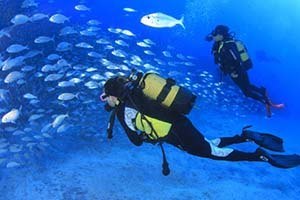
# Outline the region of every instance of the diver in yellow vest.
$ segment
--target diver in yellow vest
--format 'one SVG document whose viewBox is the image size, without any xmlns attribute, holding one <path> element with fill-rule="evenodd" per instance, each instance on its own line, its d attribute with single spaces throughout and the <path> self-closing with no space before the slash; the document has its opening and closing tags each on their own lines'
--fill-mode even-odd
<svg viewBox="0 0 300 200">
<path fill-rule="evenodd" d="M 104 92 L 100 97 L 102 101 L 106 102 L 105 110 L 109 111 L 113 110 L 130 141 L 139 147 L 144 142 L 156 143 L 163 142 L 170 144 L 193 155 L 217 160 L 238 161 L 266 161 L 274 166 L 282 168 L 290 168 L 300 165 L 300 155 L 283 155 L 271 154 L 260 148 L 253 152 L 246 152 L 224 147 L 230 145 L 249 141 L 253 141 L 261 147 L 274 151 L 283 152 L 283 142 L 281 138 L 270 134 L 255 132 L 244 127 L 242 134 L 231 137 L 224 137 L 211 140 L 206 139 L 194 126 L 190 120 L 184 115 L 169 109 L 146 97 L 139 91 L 127 91 L 126 87 L 127 83 L 127 79 L 121 76 L 110 78 L 104 85 Z"/>
<path fill-rule="evenodd" d="M 206 36 L 206 41 L 214 41 L 212 49 L 212 54 L 214 55 L 214 59 L 215 63 L 219 65 L 220 69 L 225 75 L 229 74 L 231 78 L 235 83 L 241 89 L 245 96 L 250 97 L 263 103 L 266 107 L 268 117 L 271 117 L 271 112 L 270 107 L 279 108 L 283 108 L 285 104 L 273 104 L 270 100 L 267 95 L 266 89 L 263 87 L 258 87 L 250 83 L 247 71 L 248 69 L 252 68 L 252 62 L 248 55 L 246 48 L 241 41 L 234 39 L 233 35 L 229 31 L 229 27 L 222 25 L 218 25 L 211 33 Z"/>
</svg>

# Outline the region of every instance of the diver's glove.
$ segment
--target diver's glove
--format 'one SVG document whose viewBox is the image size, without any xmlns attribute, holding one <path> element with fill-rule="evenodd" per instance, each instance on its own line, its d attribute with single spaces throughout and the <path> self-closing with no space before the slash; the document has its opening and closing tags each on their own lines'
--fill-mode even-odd
<svg viewBox="0 0 300 200">
<path fill-rule="evenodd" d="M 232 78 L 238 78 L 239 75 L 238 74 L 235 70 L 234 72 L 233 72 L 230 74 Z"/>
</svg>

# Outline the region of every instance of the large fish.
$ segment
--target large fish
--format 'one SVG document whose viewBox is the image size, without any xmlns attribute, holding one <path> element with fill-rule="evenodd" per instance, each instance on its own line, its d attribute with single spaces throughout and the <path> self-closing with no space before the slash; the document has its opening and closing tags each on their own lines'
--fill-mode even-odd
<svg viewBox="0 0 300 200">
<path fill-rule="evenodd" d="M 146 15 L 141 18 L 141 23 L 147 26 L 153 27 L 156 28 L 166 28 L 166 27 L 170 28 L 176 26 L 174 25 L 179 25 L 183 27 L 185 30 L 185 27 L 183 23 L 184 17 L 178 20 L 171 16 L 167 15 L 163 13 L 157 12 L 159 13 L 154 13 Z"/>
</svg>

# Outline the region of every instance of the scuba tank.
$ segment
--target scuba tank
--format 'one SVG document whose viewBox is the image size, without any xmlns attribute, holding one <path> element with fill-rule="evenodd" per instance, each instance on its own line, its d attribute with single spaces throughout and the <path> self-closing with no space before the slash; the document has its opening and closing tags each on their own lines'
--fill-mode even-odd
<svg viewBox="0 0 300 200">
<path fill-rule="evenodd" d="M 180 86 L 176 85 L 176 81 L 170 78 L 165 79 L 156 73 L 149 72 L 144 74 L 135 70 L 133 70 L 128 79 L 132 83 L 131 87 L 136 88 L 141 90 L 145 96 L 151 99 L 156 101 L 163 106 L 169 109 L 178 113 L 185 114 L 189 113 L 193 107 L 196 99 L 196 95 L 195 95 L 189 90 Z"/>
</svg>

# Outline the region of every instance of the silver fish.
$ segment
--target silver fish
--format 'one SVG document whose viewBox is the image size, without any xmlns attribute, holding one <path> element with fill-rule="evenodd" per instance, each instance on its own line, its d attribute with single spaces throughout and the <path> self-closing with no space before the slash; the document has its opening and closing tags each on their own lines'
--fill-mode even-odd
<svg viewBox="0 0 300 200">
<path fill-rule="evenodd" d="M 166 27 L 170 28 L 176 26 L 174 25 L 178 25 L 183 26 L 181 27 L 185 29 L 185 27 L 183 23 L 184 17 L 178 20 L 173 17 L 160 12 L 156 12 L 158 13 L 153 13 L 143 16 L 140 21 L 144 25 L 156 28 L 166 28 Z"/>
<path fill-rule="evenodd" d="M 53 23 L 62 24 L 66 22 L 67 21 L 69 21 L 69 18 L 61 14 L 56 14 L 52 15 L 49 19 L 49 21 Z"/>
<path fill-rule="evenodd" d="M 75 83 L 70 81 L 61 81 L 63 82 L 59 82 L 58 85 L 60 87 L 71 87 L 75 86 Z"/>
<path fill-rule="evenodd" d="M 50 74 L 43 80 L 47 82 L 48 81 L 56 81 L 60 79 L 65 75 L 62 74 Z"/>
<path fill-rule="evenodd" d="M 19 14 L 15 16 L 11 19 L 11 21 L 14 25 L 18 25 L 27 23 L 29 21 L 29 17 L 25 15 L 21 14 Z"/>
<path fill-rule="evenodd" d="M 93 52 L 89 52 L 88 55 L 89 56 L 95 58 L 101 58 L 104 56 L 96 52 L 91 51 Z"/>
<path fill-rule="evenodd" d="M 55 128 L 59 126 L 64 120 L 66 118 L 70 116 L 67 114 L 63 114 L 56 116 L 56 117 L 52 123 L 52 127 Z"/>
<path fill-rule="evenodd" d="M 122 9 L 126 12 L 136 12 L 138 11 L 132 8 L 126 7 Z"/>
<path fill-rule="evenodd" d="M 24 0 L 22 4 L 21 8 L 25 8 L 36 7 L 38 6 L 38 2 L 37 4 L 34 0 Z"/>
<path fill-rule="evenodd" d="M 49 15 L 48 15 L 41 13 L 37 13 L 35 14 L 30 17 L 30 21 L 34 22 L 37 21 L 44 19 L 49 18 Z"/>
<path fill-rule="evenodd" d="M 97 82 L 93 81 L 88 81 L 90 82 L 86 82 L 84 85 L 90 89 L 94 89 L 99 88 L 99 84 Z"/>
<path fill-rule="evenodd" d="M 80 4 L 78 5 L 76 5 L 75 8 L 76 10 L 81 11 L 90 11 L 90 7 L 89 9 L 87 6 Z"/>
<path fill-rule="evenodd" d="M 116 50 L 114 50 L 111 52 L 114 56 L 122 58 L 125 58 L 127 55 L 125 51 L 118 49 Z"/>
<path fill-rule="evenodd" d="M 34 41 L 34 43 L 40 44 L 43 43 L 48 43 L 46 42 L 54 41 L 54 36 L 52 37 L 44 36 L 41 36 L 37 37 Z"/>
<path fill-rule="evenodd" d="M 101 24 L 102 23 L 97 20 L 89 20 L 87 23 L 87 24 L 92 26 L 96 26 Z"/>
<path fill-rule="evenodd" d="M 91 49 L 94 48 L 93 46 L 87 43 L 83 42 L 76 44 L 75 46 L 79 48 Z"/>
<path fill-rule="evenodd" d="M 64 51 L 68 51 L 72 49 L 72 44 L 67 42 L 60 42 L 57 46 L 56 51 L 60 51 L 60 52 Z"/>
<path fill-rule="evenodd" d="M 121 46 L 128 47 L 129 46 L 128 43 L 124 42 L 126 41 L 120 40 L 115 40 L 115 43 Z"/>
<path fill-rule="evenodd" d="M 73 34 L 77 34 L 77 32 L 74 28 L 70 26 L 67 26 L 65 27 L 60 30 L 60 34 L 59 35 L 61 36 Z"/>
<path fill-rule="evenodd" d="M 121 33 L 125 34 L 123 35 L 131 36 L 135 36 L 135 34 L 128 30 L 122 30 Z"/>
<path fill-rule="evenodd" d="M 150 45 L 144 42 L 137 42 L 136 44 L 141 47 L 143 47 L 147 48 L 152 47 Z"/>
<path fill-rule="evenodd" d="M 20 114 L 21 106 L 20 109 L 16 109 L 14 108 L 3 116 L 1 122 L 4 123 L 16 123 L 16 120 L 19 118 Z"/>
<path fill-rule="evenodd" d="M 59 60 L 61 57 L 60 55 L 56 54 L 51 54 L 47 56 L 47 59 L 51 61 Z"/>
<path fill-rule="evenodd" d="M 11 45 L 5 50 L 9 53 L 18 53 L 24 50 L 29 49 L 27 48 L 29 47 L 18 44 L 13 44 Z"/>
<path fill-rule="evenodd" d="M 95 36 L 98 34 L 96 32 L 88 30 L 82 30 L 84 31 L 80 31 L 80 35 L 85 36 Z"/>
<path fill-rule="evenodd" d="M 24 77 L 24 74 L 18 71 L 12 71 L 14 72 L 10 72 L 6 77 L 4 80 L 5 83 L 11 83 L 16 81 Z"/>
<path fill-rule="evenodd" d="M 30 93 L 27 93 L 22 96 L 26 99 L 36 99 L 38 98 L 34 95 Z"/>
<path fill-rule="evenodd" d="M 58 96 L 58 100 L 64 101 L 68 101 L 74 99 L 74 98 L 78 98 L 79 93 L 76 94 L 76 95 L 72 93 L 63 93 Z"/>
</svg>

